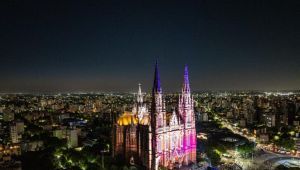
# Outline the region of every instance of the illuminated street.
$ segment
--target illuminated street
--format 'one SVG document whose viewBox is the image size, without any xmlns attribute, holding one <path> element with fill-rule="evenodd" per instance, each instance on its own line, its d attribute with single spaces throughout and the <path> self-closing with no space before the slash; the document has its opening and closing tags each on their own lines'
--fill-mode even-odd
<svg viewBox="0 0 300 170">
<path fill-rule="evenodd" d="M 264 154 L 254 154 L 253 158 L 249 159 L 244 159 L 237 155 L 237 153 L 233 151 L 230 154 L 235 155 L 233 159 L 228 159 L 224 158 L 224 162 L 228 162 L 229 164 L 233 160 L 236 164 L 240 165 L 243 169 L 247 170 L 258 169 L 256 170 L 266 169 L 270 169 L 270 170 L 274 169 L 278 166 L 281 165 L 285 165 L 289 167 L 300 167 L 300 158 L 296 156 L 292 156 L 285 154 L 281 154 L 275 153 L 265 149 L 269 147 L 268 146 L 260 143 L 257 143 L 256 147 L 256 151 L 259 151 Z M 254 136 L 247 132 L 247 130 L 241 129 L 236 126 L 234 126 L 225 119 L 220 118 L 217 116 L 215 116 L 214 119 L 221 122 L 221 125 L 229 129 L 234 133 L 242 136 L 246 138 L 251 141 L 255 142 L 257 140 Z"/>
</svg>

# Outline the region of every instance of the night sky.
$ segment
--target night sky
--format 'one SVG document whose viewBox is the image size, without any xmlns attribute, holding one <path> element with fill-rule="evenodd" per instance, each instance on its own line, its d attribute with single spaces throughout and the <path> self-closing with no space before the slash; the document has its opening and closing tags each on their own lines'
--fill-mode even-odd
<svg viewBox="0 0 300 170">
<path fill-rule="evenodd" d="M 152 85 L 155 59 L 158 59 L 161 76 L 163 91 L 179 91 L 183 80 L 184 63 L 189 65 L 191 86 L 192 90 L 267 90 L 300 89 L 300 0 L 284 0 L 280 1 L 268 0 L 249 1 L 243 0 L 201 0 L 197 1 L 189 0 L 162 0 L 158 1 L 132 0 L 79 1 L 55 0 L 44 1 L 16 0 L 1 0 L 0 5 L 0 92 L 43 92 L 84 91 L 118 91 L 123 92 L 136 91 L 138 83 L 142 83 L 144 90 L 149 92 Z"/>
</svg>

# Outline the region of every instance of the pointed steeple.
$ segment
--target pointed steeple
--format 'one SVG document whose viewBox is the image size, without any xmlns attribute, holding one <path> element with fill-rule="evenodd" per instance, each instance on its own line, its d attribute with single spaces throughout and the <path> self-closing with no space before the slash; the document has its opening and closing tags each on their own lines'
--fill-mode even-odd
<svg viewBox="0 0 300 170">
<path fill-rule="evenodd" d="M 155 69 L 154 81 L 153 88 L 153 93 L 161 93 L 162 91 L 160 79 L 158 68 L 158 63 L 156 60 Z"/>
<path fill-rule="evenodd" d="M 175 110 L 173 110 L 171 118 L 170 125 L 173 126 L 178 124 L 178 121 L 177 116 Z"/>
<path fill-rule="evenodd" d="M 139 85 L 138 89 L 137 100 L 138 103 L 143 103 L 143 97 L 141 88 L 141 84 L 139 82 L 138 87 Z"/>
<path fill-rule="evenodd" d="M 184 74 L 184 82 L 182 91 L 184 92 L 188 92 L 189 94 L 190 90 L 189 80 L 188 73 L 188 67 L 189 66 L 185 65 Z"/>
<path fill-rule="evenodd" d="M 139 82 L 138 87 L 139 85 L 138 91 L 138 95 L 142 95 L 141 88 L 141 84 Z"/>
</svg>

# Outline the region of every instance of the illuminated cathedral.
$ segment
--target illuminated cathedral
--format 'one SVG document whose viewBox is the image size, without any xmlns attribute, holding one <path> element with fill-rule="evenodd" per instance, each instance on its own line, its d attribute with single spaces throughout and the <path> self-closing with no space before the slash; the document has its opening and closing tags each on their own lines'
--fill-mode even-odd
<svg viewBox="0 0 300 170">
<path fill-rule="evenodd" d="M 178 107 L 171 113 L 167 113 L 161 85 L 159 72 L 157 62 L 155 68 L 154 81 L 152 91 L 152 100 L 148 111 L 148 107 L 144 101 L 144 96 L 141 90 L 141 85 L 139 85 L 136 101 L 131 112 L 124 112 L 118 119 L 114 127 L 113 140 L 114 149 L 113 152 L 114 156 L 119 155 L 123 155 L 126 161 L 134 161 L 150 170 L 156 170 L 160 167 L 164 167 L 170 169 L 178 168 L 184 165 L 189 165 L 196 162 L 196 138 L 195 121 L 193 101 L 192 95 L 191 97 L 188 73 L 188 67 L 185 65 L 184 74 L 184 80 L 181 93 L 178 99 Z"/>
</svg>

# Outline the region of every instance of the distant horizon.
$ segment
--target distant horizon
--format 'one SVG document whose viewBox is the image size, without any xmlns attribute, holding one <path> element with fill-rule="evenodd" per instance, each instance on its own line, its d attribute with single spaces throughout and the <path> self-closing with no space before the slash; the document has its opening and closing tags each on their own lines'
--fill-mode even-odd
<svg viewBox="0 0 300 170">
<path fill-rule="evenodd" d="M 237 0 L 229 1 L 183 0 L 163 1 L 124 1 L 120 2 L 110 1 L 63 1 L 59 0 L 43 1 L 31 0 L 26 2 L 12 1 L 2 1 L 0 7 L 0 24 L 1 30 L 0 49 L 0 91 L 10 92 L 77 91 L 133 91 L 139 82 L 145 85 L 144 89 L 151 90 L 155 60 L 158 59 L 163 91 L 179 91 L 183 80 L 183 70 L 185 63 L 189 66 L 191 89 L 199 90 L 204 89 L 272 89 L 300 89 L 300 45 L 299 36 L 300 24 L 298 15 L 297 0 L 283 1 L 243 1 Z"/>
<path fill-rule="evenodd" d="M 0 91 L 0 95 L 5 94 L 22 94 L 26 95 L 26 94 L 30 95 L 32 94 L 45 95 L 52 94 L 50 95 L 61 94 L 123 94 L 121 93 L 128 94 L 132 94 L 137 93 L 138 88 L 136 91 L 91 91 L 51 91 L 45 92 L 41 91 L 23 92 L 8 92 Z M 248 93 L 252 93 L 250 92 L 259 93 L 266 93 L 270 92 L 272 93 L 289 92 L 300 93 L 300 89 L 280 90 L 245 90 L 247 89 L 243 90 L 242 89 L 238 90 L 191 90 L 191 93 L 224 93 L 228 92 L 237 93 L 243 93 L 241 92 Z M 166 94 L 174 94 L 182 92 L 180 91 L 182 90 L 174 91 L 164 91 L 163 89 L 163 93 Z M 153 92 L 149 91 L 142 90 L 143 93 L 147 94 L 151 94 Z"/>
</svg>

